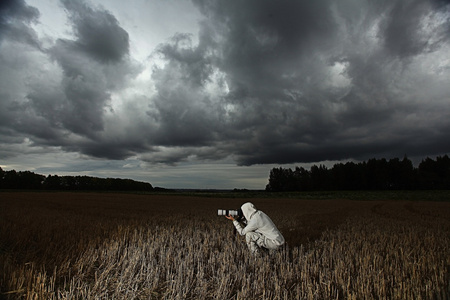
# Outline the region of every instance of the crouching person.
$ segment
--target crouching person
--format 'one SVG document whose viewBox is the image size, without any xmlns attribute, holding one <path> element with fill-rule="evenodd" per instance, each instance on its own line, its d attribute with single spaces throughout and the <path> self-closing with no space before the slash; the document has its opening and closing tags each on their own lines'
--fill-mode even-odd
<svg viewBox="0 0 450 300">
<path fill-rule="evenodd" d="M 247 225 L 244 227 L 230 215 L 226 216 L 227 219 L 232 220 L 237 232 L 241 235 L 245 235 L 247 245 L 252 254 L 257 255 L 261 253 L 262 248 L 270 250 L 276 250 L 286 242 L 284 238 L 273 222 L 264 212 L 257 210 L 255 206 L 252 203 L 248 202 L 241 206 L 242 213 L 247 221 Z"/>
</svg>

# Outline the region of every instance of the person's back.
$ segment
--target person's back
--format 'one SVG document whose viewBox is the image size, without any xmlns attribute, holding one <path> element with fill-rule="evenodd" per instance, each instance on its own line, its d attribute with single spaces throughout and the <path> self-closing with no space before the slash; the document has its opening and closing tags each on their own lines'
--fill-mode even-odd
<svg viewBox="0 0 450 300">
<path fill-rule="evenodd" d="M 256 221 L 258 227 L 255 231 L 260 233 L 264 235 L 265 237 L 274 241 L 278 243 L 280 246 L 284 244 L 285 241 L 284 238 L 273 222 L 268 215 L 261 211 L 258 211 L 253 218 L 257 220 Z"/>
<path fill-rule="evenodd" d="M 233 220 L 233 223 L 237 231 L 240 235 L 245 235 L 247 244 L 251 252 L 255 254 L 259 253 L 259 249 L 261 247 L 273 250 L 277 249 L 285 243 L 285 239 L 275 225 L 268 215 L 261 211 L 258 211 L 252 203 L 249 202 L 242 205 L 241 208 L 244 216 L 247 221 L 247 225 L 244 227 L 231 216 L 227 216 L 228 219 Z"/>
</svg>

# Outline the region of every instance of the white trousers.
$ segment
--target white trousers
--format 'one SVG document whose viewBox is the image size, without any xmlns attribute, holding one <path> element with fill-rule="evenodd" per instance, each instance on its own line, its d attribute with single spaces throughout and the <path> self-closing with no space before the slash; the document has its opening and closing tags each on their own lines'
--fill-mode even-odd
<svg viewBox="0 0 450 300">
<path fill-rule="evenodd" d="M 279 244 L 278 246 L 273 240 L 268 239 L 263 235 L 261 233 L 253 232 L 247 232 L 245 236 L 247 245 L 252 254 L 257 254 L 260 252 L 260 248 L 265 248 L 271 250 L 275 250 L 279 248 Z"/>
</svg>

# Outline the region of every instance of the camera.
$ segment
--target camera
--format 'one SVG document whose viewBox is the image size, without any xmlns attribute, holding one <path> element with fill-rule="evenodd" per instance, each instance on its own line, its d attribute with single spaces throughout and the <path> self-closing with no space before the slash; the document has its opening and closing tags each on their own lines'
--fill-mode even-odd
<svg viewBox="0 0 450 300">
<path fill-rule="evenodd" d="M 239 214 L 238 210 L 224 209 L 218 209 L 218 216 L 225 216 L 229 215 L 234 216 L 238 216 Z"/>
<path fill-rule="evenodd" d="M 230 215 L 234 217 L 235 220 L 240 221 L 244 221 L 245 219 L 245 218 L 241 209 L 234 210 L 232 209 L 218 209 L 218 216 L 226 216 Z"/>
</svg>

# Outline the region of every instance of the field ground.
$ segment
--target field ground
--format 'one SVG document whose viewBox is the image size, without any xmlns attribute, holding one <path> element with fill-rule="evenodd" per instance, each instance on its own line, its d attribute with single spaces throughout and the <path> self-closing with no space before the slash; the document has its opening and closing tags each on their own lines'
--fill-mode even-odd
<svg viewBox="0 0 450 300">
<path fill-rule="evenodd" d="M 403 192 L 381 193 L 367 192 L 303 193 L 264 197 L 257 193 L 227 194 L 141 194 L 46 192 L 15 192 L 1 191 L 0 199 L 0 298 L 11 299 L 450 299 L 450 192 Z M 216 215 L 218 208 L 236 208 L 249 200 L 273 219 L 287 240 L 287 246 L 280 251 L 257 258 L 250 256 L 243 237 L 234 236 L 232 222 Z"/>
</svg>

